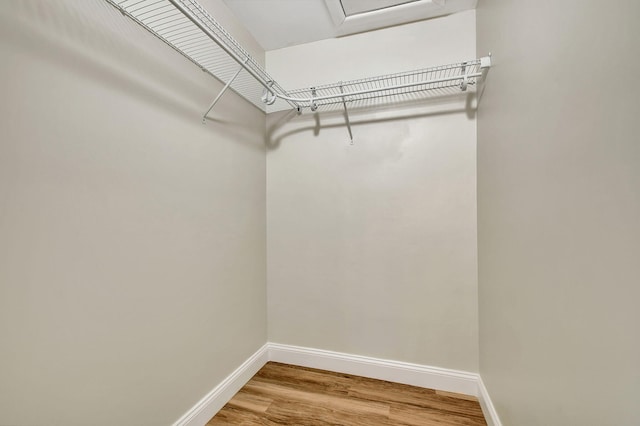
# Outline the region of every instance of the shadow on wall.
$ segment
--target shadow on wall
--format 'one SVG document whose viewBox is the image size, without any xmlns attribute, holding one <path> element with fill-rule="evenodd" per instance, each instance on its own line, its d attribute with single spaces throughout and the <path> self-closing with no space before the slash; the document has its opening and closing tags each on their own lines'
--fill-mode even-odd
<svg viewBox="0 0 640 426">
<path fill-rule="evenodd" d="M 189 82 L 186 75 L 181 75 L 178 70 L 172 70 L 149 53 L 140 49 L 140 44 L 123 42 L 115 33 L 110 36 L 96 28 L 91 32 L 89 28 L 81 34 L 69 34 L 65 27 L 79 27 L 75 24 L 65 26 L 62 22 L 72 20 L 83 20 L 82 25 L 90 27 L 90 20 L 78 15 L 78 11 L 58 6 L 50 7 L 46 2 L 33 13 L 29 10 L 24 11 L 24 20 L 16 21 L 0 15 L 0 19 L 3 39 L 28 50 L 41 59 L 74 72 L 82 79 L 91 78 L 115 90 L 167 109 L 173 114 L 191 116 L 195 106 L 186 104 L 186 100 L 203 88 L 199 85 Z M 182 93 L 188 94 L 181 99 L 178 94 L 160 90 L 162 82 L 177 81 Z M 107 10 L 105 21 L 112 20 Z"/>
<path fill-rule="evenodd" d="M 349 117 L 352 128 L 361 125 L 389 122 L 464 113 L 469 120 L 475 119 L 477 108 L 476 92 L 458 93 L 453 94 L 395 103 L 390 102 L 380 105 L 357 107 L 352 109 L 347 105 L 349 109 Z M 344 127 L 345 141 L 349 140 L 347 128 L 346 114 L 341 104 L 340 109 L 334 108 L 327 111 L 318 111 L 311 113 L 304 113 L 300 115 L 293 109 L 271 113 L 271 120 L 267 121 L 267 130 L 265 134 L 265 144 L 268 150 L 277 150 L 284 139 L 297 134 L 311 132 L 315 138 L 319 135 L 322 129 L 337 128 Z M 289 130 L 284 130 L 288 123 L 295 127 Z M 354 133 L 354 141 L 358 135 Z"/>
<path fill-rule="evenodd" d="M 17 9 L 20 20 L 10 18 L 0 10 L 0 34 L 3 42 L 19 45 L 39 58 L 75 73 L 82 79 L 92 79 L 126 96 L 146 103 L 196 125 L 201 125 L 202 113 L 211 99 L 222 87 L 222 82 L 198 70 L 194 65 L 106 3 L 99 9 L 92 3 L 68 3 L 23 1 L 5 3 L 3 7 Z M 418 118 L 465 112 L 470 120 L 475 117 L 475 92 L 450 94 L 445 92 L 425 99 L 417 99 L 417 95 L 412 94 L 413 99 L 367 105 L 348 104 L 351 125 L 356 128 L 360 125 Z M 347 140 L 346 118 L 341 104 L 334 104 L 320 112 L 298 115 L 292 110 L 270 114 L 276 119 L 267 129 L 264 143 L 267 149 L 277 149 L 282 141 L 292 135 L 311 131 L 316 138 L 323 129 L 344 127 Z M 227 117 L 247 116 L 237 111 L 246 109 L 245 101 L 231 91 L 223 96 L 221 104 L 215 111 L 215 118 L 207 117 L 209 131 L 236 136 L 234 140 L 243 143 L 251 139 L 246 132 L 247 124 Z M 295 123 L 294 128 L 289 129 L 288 123 Z"/>
<path fill-rule="evenodd" d="M 4 3 L 0 12 L 0 42 L 9 46 L 17 46 L 41 60 L 74 74 L 81 80 L 91 79 L 99 84 L 123 95 L 185 121 L 201 126 L 202 113 L 211 99 L 223 86 L 220 81 L 203 72 L 138 25 L 106 3 L 101 8 L 90 2 L 57 3 L 24 1 Z M 255 139 L 255 135 L 249 137 L 246 125 L 235 126 L 225 121 L 227 117 L 247 116 L 249 120 L 254 114 L 247 115 L 245 101 L 234 93 L 230 92 L 218 112 L 217 126 L 202 126 L 219 134 L 233 135 L 238 142 L 246 142 L 253 148 L 264 149 L 263 145 L 247 142 Z M 11 61 L 5 66 L 12 66 Z"/>
</svg>

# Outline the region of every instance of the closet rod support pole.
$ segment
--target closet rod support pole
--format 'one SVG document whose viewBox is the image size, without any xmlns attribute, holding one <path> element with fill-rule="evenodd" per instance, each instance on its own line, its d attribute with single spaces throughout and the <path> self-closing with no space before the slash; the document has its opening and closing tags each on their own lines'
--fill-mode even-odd
<svg viewBox="0 0 640 426">
<path fill-rule="evenodd" d="M 354 145 L 352 131 L 351 129 L 348 111 L 346 104 L 346 101 L 344 96 L 342 96 L 342 101 L 344 109 L 345 114 L 345 118 L 349 135 L 350 139 L 350 145 Z M 343 95 L 345 93 L 344 92 L 342 84 L 340 84 L 340 91 Z"/>
<path fill-rule="evenodd" d="M 212 102 L 206 112 L 203 114 L 202 121 L 203 125 L 206 121 L 206 118 L 209 113 L 217 103 L 219 100 L 228 89 L 233 82 L 244 68 L 242 65 L 237 71 L 221 90 L 216 97 Z M 244 62 L 248 61 L 248 57 Z"/>
</svg>

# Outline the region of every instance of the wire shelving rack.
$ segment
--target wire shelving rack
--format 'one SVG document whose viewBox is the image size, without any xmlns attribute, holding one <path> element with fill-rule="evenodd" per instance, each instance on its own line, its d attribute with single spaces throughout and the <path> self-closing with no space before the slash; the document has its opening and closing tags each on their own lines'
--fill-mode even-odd
<svg viewBox="0 0 640 426">
<path fill-rule="evenodd" d="M 488 57 L 464 62 L 367 78 L 293 90 L 289 92 L 289 100 L 295 100 L 303 107 L 307 107 L 313 110 L 320 107 L 345 103 L 359 104 L 372 103 L 368 101 L 380 98 L 391 98 L 396 100 L 407 99 L 419 99 L 416 93 L 431 91 L 438 95 L 464 91 L 480 82 L 489 66 Z"/>
<path fill-rule="evenodd" d="M 278 99 L 282 99 L 299 112 L 308 109 L 312 111 L 340 106 L 344 108 L 349 128 L 347 105 L 356 106 L 376 100 L 384 99 L 386 103 L 408 98 L 418 99 L 428 93 L 441 95 L 455 91 L 465 91 L 469 88 L 482 84 L 491 65 L 490 56 L 458 63 L 424 69 L 287 91 L 277 83 L 225 29 L 195 0 L 105 0 L 190 60 L 203 70 L 209 73 L 226 84 L 203 115 L 203 121 L 227 89 L 231 89 L 265 112 L 267 105 L 271 105 Z"/>
<path fill-rule="evenodd" d="M 228 87 L 265 112 L 267 106 L 261 99 L 266 87 L 284 94 L 288 93 L 277 84 L 253 57 L 195 0 L 105 0 L 109 3 L 205 71 L 223 82 L 230 83 Z M 238 73 L 238 69 L 246 71 Z"/>
</svg>

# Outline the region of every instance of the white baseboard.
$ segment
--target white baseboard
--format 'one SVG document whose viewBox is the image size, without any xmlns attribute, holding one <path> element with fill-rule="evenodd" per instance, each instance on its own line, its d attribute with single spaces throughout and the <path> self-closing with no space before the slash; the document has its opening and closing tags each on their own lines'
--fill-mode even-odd
<svg viewBox="0 0 640 426">
<path fill-rule="evenodd" d="M 269 360 L 273 361 L 355 375 L 433 389 L 478 396 L 478 387 L 479 375 L 474 373 L 382 359 L 296 346 L 268 343 Z"/>
<path fill-rule="evenodd" d="M 206 424 L 268 361 L 268 344 L 265 344 L 239 367 L 227 377 L 197 403 L 192 408 L 173 424 L 173 426 L 202 426 Z"/>
<path fill-rule="evenodd" d="M 262 367 L 269 361 L 272 361 L 383 380 L 416 386 L 470 395 L 478 397 L 483 412 L 489 426 L 502 426 L 488 393 L 479 375 L 475 373 L 349 354 L 324 350 L 272 343 L 268 342 L 182 416 L 173 426 L 204 426 L 255 374 Z"/>
<path fill-rule="evenodd" d="M 493 404 L 489 394 L 483 382 L 481 377 L 479 377 L 478 384 L 478 398 L 484 415 L 487 422 L 488 426 L 503 426 L 499 418 L 496 410 Z"/>
</svg>

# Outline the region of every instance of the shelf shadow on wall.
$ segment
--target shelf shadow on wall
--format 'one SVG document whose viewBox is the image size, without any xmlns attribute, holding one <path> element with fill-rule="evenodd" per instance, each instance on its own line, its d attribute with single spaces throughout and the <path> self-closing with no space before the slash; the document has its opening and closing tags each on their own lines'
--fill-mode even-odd
<svg viewBox="0 0 640 426">
<path fill-rule="evenodd" d="M 475 119 L 477 108 L 477 101 L 476 92 L 458 93 L 451 95 L 445 95 L 423 99 L 416 99 L 400 102 L 350 108 L 348 103 L 350 125 L 354 132 L 354 139 L 357 139 L 357 127 L 363 125 L 433 117 L 455 114 L 465 114 L 468 120 Z M 345 140 L 348 140 L 347 125 L 347 116 L 341 104 L 324 111 L 309 112 L 299 115 L 294 109 L 270 113 L 267 118 L 267 128 L 265 134 L 265 144 L 268 150 L 276 150 L 284 140 L 298 134 L 310 132 L 314 137 L 318 137 L 323 129 L 344 128 Z M 295 128 L 284 130 L 289 124 L 298 124 Z"/>
<path fill-rule="evenodd" d="M 188 123 L 200 124 L 199 119 L 208 101 L 224 85 L 219 80 L 203 73 L 175 52 L 159 42 L 150 34 L 106 3 L 98 5 L 81 3 L 44 3 L 20 2 L 9 6 L 8 13 L 0 13 L 0 37 L 3 43 L 18 47 L 41 60 L 76 77 L 79 83 L 90 81 L 97 86 L 122 94 L 124 98 L 132 99 L 176 117 Z M 245 106 L 239 99 L 226 102 L 226 106 L 239 116 L 242 112 L 235 112 Z M 255 148 L 263 149 L 259 135 Z M 137 37 L 137 43 L 132 43 L 129 37 Z M 220 131 L 219 127 L 210 126 L 209 129 Z M 111 120 L 110 115 L 105 115 L 104 120 Z M 18 19 L 12 18 L 10 13 L 17 15 Z M 227 133 L 232 134 L 232 130 L 226 129 Z M 244 141 L 246 137 L 238 139 Z"/>
</svg>

